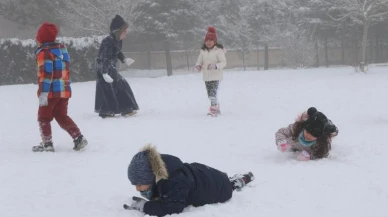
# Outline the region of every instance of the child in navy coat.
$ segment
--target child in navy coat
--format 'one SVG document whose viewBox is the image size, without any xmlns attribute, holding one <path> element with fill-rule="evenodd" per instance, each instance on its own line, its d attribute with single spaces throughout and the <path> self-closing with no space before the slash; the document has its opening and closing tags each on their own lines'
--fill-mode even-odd
<svg viewBox="0 0 388 217">
<path fill-rule="evenodd" d="M 236 175 L 230 178 L 223 172 L 205 165 L 198 163 L 184 163 L 178 158 L 174 156 L 165 154 L 159 154 L 154 146 L 146 145 L 143 150 L 134 156 L 128 168 L 128 177 L 132 185 L 136 185 L 136 190 L 140 192 L 142 196 L 148 200 L 137 197 L 133 197 L 133 203 L 129 206 L 124 204 L 124 208 L 143 212 L 148 215 L 157 216 L 162 216 L 181 213 L 188 205 L 199 206 L 209 204 L 226 202 L 231 198 L 234 190 L 240 190 L 246 185 L 255 179 L 252 173 L 241 175 Z"/>
</svg>

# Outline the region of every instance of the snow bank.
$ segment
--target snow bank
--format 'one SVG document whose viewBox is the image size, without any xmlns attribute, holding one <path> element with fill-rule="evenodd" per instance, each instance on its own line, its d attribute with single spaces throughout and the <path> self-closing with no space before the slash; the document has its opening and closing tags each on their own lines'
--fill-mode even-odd
<svg viewBox="0 0 388 217">
<path fill-rule="evenodd" d="M 154 143 L 160 152 L 179 156 L 183 162 L 201 162 L 232 175 L 252 171 L 257 179 L 241 192 L 234 192 L 232 199 L 226 203 L 186 208 L 181 215 L 171 215 L 177 217 L 309 217 L 386 217 L 388 200 L 388 176 L 386 170 L 388 159 L 388 146 L 384 136 L 388 131 L 387 95 L 388 91 L 388 67 L 371 67 L 368 74 L 355 73 L 352 67 L 299 70 L 235 71 L 226 72 L 219 90 L 222 115 L 217 119 L 205 116 L 210 103 L 200 74 L 153 78 L 127 78 L 134 92 L 140 107 L 138 115 L 131 118 L 100 119 L 94 111 L 95 82 L 73 83 L 72 88 L 74 94 L 69 103 L 69 113 L 89 141 L 89 145 L 85 151 L 76 154 L 72 149 L 72 139 L 54 121 L 52 125 L 56 153 L 31 153 L 31 146 L 38 144 L 40 136 L 36 119 L 38 104 L 36 96 L 36 85 L 20 85 L 0 87 L 0 214 L 5 217 L 55 217 L 84 217 L 88 216 L 99 217 L 145 217 L 141 212 L 124 210 L 122 204 L 129 203 L 132 196 L 139 196 L 127 178 L 127 167 L 133 155 L 146 143 Z M 275 146 L 275 131 L 293 122 L 297 114 L 314 105 L 329 117 L 339 128 L 339 134 L 333 141 L 333 148 L 328 159 L 308 162 L 298 162 L 289 154 L 280 153 Z"/>
<path fill-rule="evenodd" d="M 81 38 L 67 37 L 59 37 L 58 36 L 57 41 L 65 44 L 74 46 L 77 50 L 87 48 L 85 47 L 95 46 L 101 42 L 106 35 L 101 35 L 103 36 L 79 37 Z M 36 47 L 37 45 L 35 40 L 33 39 L 23 39 L 13 38 L 9 38 L 7 39 L 0 39 L 0 45 L 1 45 L 6 42 L 9 42 L 15 45 L 20 45 L 24 47 Z"/>
</svg>

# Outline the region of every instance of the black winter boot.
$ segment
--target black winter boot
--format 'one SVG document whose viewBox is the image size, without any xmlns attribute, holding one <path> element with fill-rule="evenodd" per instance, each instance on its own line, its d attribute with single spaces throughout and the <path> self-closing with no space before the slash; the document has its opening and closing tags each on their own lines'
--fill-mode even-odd
<svg viewBox="0 0 388 217">
<path fill-rule="evenodd" d="M 73 149 L 77 151 L 81 150 L 82 149 L 86 146 L 88 145 L 88 141 L 86 140 L 82 134 L 75 139 L 74 140 L 74 147 Z"/>
<path fill-rule="evenodd" d="M 233 185 L 233 190 L 241 191 L 243 187 L 255 179 L 254 175 L 250 172 L 246 174 L 237 174 L 230 178 L 229 179 L 230 181 Z"/>
<path fill-rule="evenodd" d="M 37 146 L 33 146 L 32 149 L 33 152 L 55 152 L 55 150 L 53 146 L 53 143 L 51 142 L 47 142 L 43 143 L 44 142 L 40 143 L 41 144 Z"/>
</svg>

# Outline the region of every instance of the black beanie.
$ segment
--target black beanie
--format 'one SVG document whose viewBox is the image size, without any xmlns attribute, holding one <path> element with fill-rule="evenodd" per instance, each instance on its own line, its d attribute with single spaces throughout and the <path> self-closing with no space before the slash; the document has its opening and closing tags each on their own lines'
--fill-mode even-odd
<svg viewBox="0 0 388 217">
<path fill-rule="evenodd" d="M 110 31 L 113 32 L 120 29 L 125 25 L 128 26 L 128 25 L 120 15 L 116 15 L 112 20 L 110 26 Z"/>
<path fill-rule="evenodd" d="M 317 138 L 321 136 L 325 132 L 325 128 L 329 123 L 327 118 L 322 112 L 318 112 L 316 108 L 312 107 L 310 108 L 309 108 L 307 112 L 309 117 L 308 118 L 305 122 L 304 125 L 304 129 L 310 133 L 312 135 Z"/>
</svg>

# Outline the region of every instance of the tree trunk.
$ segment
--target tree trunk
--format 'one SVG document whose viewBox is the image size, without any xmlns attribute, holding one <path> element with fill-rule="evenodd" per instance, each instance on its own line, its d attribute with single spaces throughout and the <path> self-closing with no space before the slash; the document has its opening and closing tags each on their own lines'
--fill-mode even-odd
<svg viewBox="0 0 388 217">
<path fill-rule="evenodd" d="M 368 57 L 366 62 L 370 63 L 369 64 L 373 63 L 374 59 L 373 54 L 373 40 L 371 39 L 366 41 L 370 42 L 367 44 L 371 45 L 367 48 L 369 48 L 369 59 Z"/>
<path fill-rule="evenodd" d="M 386 52 L 385 56 L 384 61 L 388 61 L 388 44 L 385 48 L 386 51 L 384 52 Z"/>
<path fill-rule="evenodd" d="M 388 44 L 386 47 L 386 51 L 385 60 L 383 61 L 388 61 Z"/>
<path fill-rule="evenodd" d="M 385 45 L 384 41 L 385 41 L 384 37 L 381 37 L 380 35 L 379 40 L 380 38 L 379 43 L 380 54 L 379 57 L 380 55 L 379 59 L 380 63 L 385 61 L 384 58 L 384 43 Z"/>
<path fill-rule="evenodd" d="M 378 52 L 378 57 L 377 59 L 380 64 L 383 60 L 383 49 L 382 36 L 381 38 L 379 34 L 378 40 L 379 38 L 378 43 L 378 50 L 377 48 Z"/>
<path fill-rule="evenodd" d="M 186 50 L 185 53 L 186 57 L 187 67 L 188 71 L 190 71 L 190 67 L 189 54 L 188 50 Z"/>
<path fill-rule="evenodd" d="M 166 59 L 167 76 L 171 76 L 173 74 L 172 69 L 172 60 L 171 56 L 170 49 L 169 41 L 167 39 L 164 43 L 164 44 Z"/>
<path fill-rule="evenodd" d="M 152 62 L 151 55 L 152 45 L 149 43 L 147 47 L 147 67 L 150 71 L 152 68 Z"/>
<path fill-rule="evenodd" d="M 246 71 L 245 57 L 245 52 L 246 51 L 242 50 L 242 54 L 243 66 L 244 71 Z"/>
<path fill-rule="evenodd" d="M 319 49 L 318 40 L 315 40 L 314 47 L 315 45 L 315 52 L 316 50 L 315 55 L 315 67 L 318 67 L 316 68 L 320 67 L 319 54 Z"/>
<path fill-rule="evenodd" d="M 380 63 L 384 61 L 383 54 L 384 43 L 383 42 L 383 36 L 382 38 L 380 34 L 378 35 L 377 52 L 378 50 L 377 55 L 377 61 Z"/>
<path fill-rule="evenodd" d="M 365 73 L 366 71 L 366 53 L 368 30 L 369 24 L 368 20 L 364 20 L 363 27 L 363 36 L 362 41 L 361 54 L 360 71 Z"/>
<path fill-rule="evenodd" d="M 328 38 L 326 34 L 325 33 L 324 39 L 325 59 L 326 67 L 329 67 L 329 63 L 328 52 Z"/>
<path fill-rule="evenodd" d="M 344 37 L 345 39 L 344 35 L 344 31 L 341 31 L 341 59 L 342 65 L 345 65 L 345 42 Z"/>
<path fill-rule="evenodd" d="M 257 69 L 259 72 L 260 68 L 260 63 L 259 60 L 260 62 L 259 53 L 260 55 L 259 47 L 259 43 L 257 43 Z"/>
<path fill-rule="evenodd" d="M 314 25 L 313 29 L 312 30 L 311 40 L 314 42 L 315 54 L 314 58 L 315 62 L 314 65 L 317 69 L 320 65 L 319 58 L 319 52 L 318 35 L 318 25 Z"/>
<path fill-rule="evenodd" d="M 378 63 L 380 58 L 379 55 L 380 52 L 378 51 L 380 50 L 379 45 L 379 39 L 378 30 L 376 27 L 376 33 L 375 44 L 374 48 L 375 50 L 374 63 Z"/>
<path fill-rule="evenodd" d="M 354 32 L 352 36 L 352 64 L 355 68 L 359 69 L 359 58 L 358 41 L 358 36 L 357 38 L 358 33 L 357 28 L 353 28 L 353 32 Z"/>
<path fill-rule="evenodd" d="M 269 52 L 268 43 L 265 43 L 265 59 L 264 70 L 268 70 L 269 68 Z"/>
</svg>

